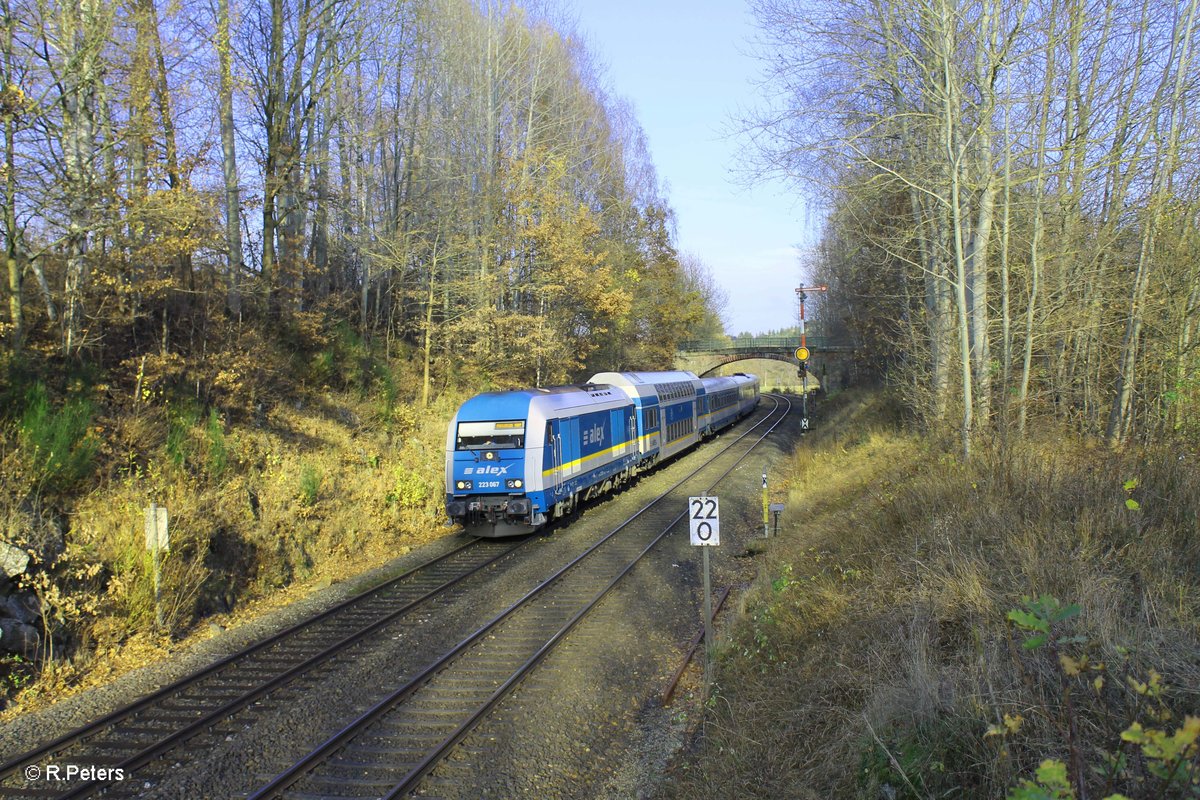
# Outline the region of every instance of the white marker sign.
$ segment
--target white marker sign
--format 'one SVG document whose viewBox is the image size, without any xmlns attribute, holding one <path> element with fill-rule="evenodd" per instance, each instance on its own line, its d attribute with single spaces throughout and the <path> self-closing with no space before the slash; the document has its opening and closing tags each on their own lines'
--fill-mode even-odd
<svg viewBox="0 0 1200 800">
<path fill-rule="evenodd" d="M 690 497 L 688 506 L 691 544 L 697 546 L 716 546 L 720 545 L 719 526 L 719 502 L 717 497 L 709 497 Z"/>
<path fill-rule="evenodd" d="M 147 549 L 153 551 L 158 550 L 164 552 L 169 551 L 170 543 L 168 525 L 168 512 L 166 507 L 152 506 L 144 509 L 145 515 L 145 539 Z"/>
</svg>

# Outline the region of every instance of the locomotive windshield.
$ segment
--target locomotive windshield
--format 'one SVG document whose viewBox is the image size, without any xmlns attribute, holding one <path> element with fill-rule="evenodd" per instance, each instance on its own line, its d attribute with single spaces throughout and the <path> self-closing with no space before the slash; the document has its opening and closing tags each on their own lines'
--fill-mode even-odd
<svg viewBox="0 0 1200 800">
<path fill-rule="evenodd" d="M 456 450 L 483 450 L 521 448 L 524 444 L 525 424 L 523 420 L 511 421 L 465 422 L 458 423 L 456 442 Z"/>
</svg>

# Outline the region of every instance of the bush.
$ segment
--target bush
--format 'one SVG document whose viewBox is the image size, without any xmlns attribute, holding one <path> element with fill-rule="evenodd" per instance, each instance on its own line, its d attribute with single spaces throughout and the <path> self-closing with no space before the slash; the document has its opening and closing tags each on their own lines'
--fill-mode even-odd
<svg viewBox="0 0 1200 800">
<path fill-rule="evenodd" d="M 301 466 L 299 497 L 301 503 L 306 506 L 312 506 L 316 504 L 319 494 L 323 479 L 321 473 L 315 466 L 306 463 Z"/>
<path fill-rule="evenodd" d="M 19 437 L 27 466 L 38 485 L 65 492 L 91 474 L 99 443 L 90 430 L 94 410 L 91 402 L 85 398 L 70 398 L 57 410 L 52 408 L 44 385 L 38 382 L 28 393 L 24 412 L 19 423 Z"/>
<path fill-rule="evenodd" d="M 388 499 L 389 503 L 395 503 L 404 508 L 420 508 L 429 498 L 431 494 L 430 486 L 420 473 L 410 468 L 401 465 L 396 467 L 394 488 L 389 494 Z"/>
<path fill-rule="evenodd" d="M 199 412 L 193 403 L 187 402 L 179 408 L 171 408 L 168 412 L 168 428 L 166 446 L 169 461 L 177 467 L 183 468 L 194 456 L 194 446 L 192 440 L 192 431 L 199 420 Z"/>
<path fill-rule="evenodd" d="M 326 346 L 316 352 L 311 358 L 308 373 L 314 384 L 340 389 L 357 388 L 363 392 L 369 387 L 376 372 L 370 347 L 352 326 L 341 321 L 327 337 Z"/>
<path fill-rule="evenodd" d="M 220 480 L 228 466 L 228 449 L 225 439 L 223 425 L 215 409 L 210 409 L 209 417 L 205 429 L 207 444 L 207 470 L 212 480 Z"/>
</svg>

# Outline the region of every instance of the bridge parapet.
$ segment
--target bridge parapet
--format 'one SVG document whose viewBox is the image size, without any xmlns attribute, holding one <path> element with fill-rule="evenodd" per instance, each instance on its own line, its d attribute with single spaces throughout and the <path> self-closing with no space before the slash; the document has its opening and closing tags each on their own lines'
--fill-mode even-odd
<svg viewBox="0 0 1200 800">
<path fill-rule="evenodd" d="M 681 343 L 678 347 L 679 353 L 745 354 L 761 352 L 793 354 L 800 343 L 799 336 L 767 337 L 727 337 L 699 340 L 689 340 Z M 812 352 L 853 352 L 854 346 L 834 341 L 830 337 L 818 335 L 806 336 L 806 345 Z"/>
<path fill-rule="evenodd" d="M 726 364 L 757 358 L 796 364 L 795 351 L 800 345 L 799 336 L 729 337 L 685 341 L 679 345 L 676 357 L 676 368 L 692 371 L 703 376 Z M 823 375 L 827 369 L 836 368 L 843 385 L 848 380 L 855 348 L 851 345 L 835 341 L 825 335 L 806 336 L 806 345 L 810 352 L 810 373 Z"/>
</svg>

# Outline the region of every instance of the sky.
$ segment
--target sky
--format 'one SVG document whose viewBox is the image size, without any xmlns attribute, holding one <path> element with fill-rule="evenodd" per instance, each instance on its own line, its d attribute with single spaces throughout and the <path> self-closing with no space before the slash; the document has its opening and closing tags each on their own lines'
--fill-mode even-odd
<svg viewBox="0 0 1200 800">
<path fill-rule="evenodd" d="M 749 53 L 756 30 L 752 14 L 743 0 L 563 0 L 567 11 L 576 14 L 578 31 L 604 65 L 613 92 L 631 101 L 649 142 L 652 158 L 677 219 L 677 248 L 700 257 L 729 297 L 724 313 L 728 333 L 763 332 L 797 324 L 795 288 L 801 284 L 800 250 L 815 241 L 813 220 L 796 191 L 774 181 L 746 189 L 737 181 L 738 151 L 744 144 L 727 135 L 739 110 L 755 106 L 759 96 L 755 81 L 762 67 Z"/>
</svg>

